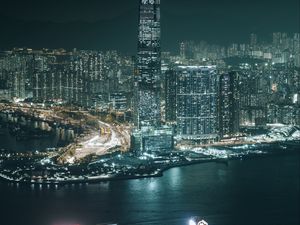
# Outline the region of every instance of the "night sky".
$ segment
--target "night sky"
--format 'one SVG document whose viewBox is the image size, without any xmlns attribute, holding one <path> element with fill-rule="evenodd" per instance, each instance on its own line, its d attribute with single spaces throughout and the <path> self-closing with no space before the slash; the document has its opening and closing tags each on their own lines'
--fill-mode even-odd
<svg viewBox="0 0 300 225">
<path fill-rule="evenodd" d="M 135 54 L 137 46 L 138 0 L 8 0 L 0 0 L 0 49 L 9 49 L 13 47 L 50 48 L 70 48 L 103 50 L 114 49 L 127 53 Z M 272 31 L 278 31 L 291 33 L 299 31 L 299 15 L 300 9 L 299 0 L 161 0 L 162 20 L 162 45 L 164 50 L 178 51 L 178 42 L 185 40 L 205 40 L 210 43 L 225 44 L 236 42 L 248 42 L 249 34 L 253 32 L 258 34 L 264 40 L 270 39 Z"/>
</svg>

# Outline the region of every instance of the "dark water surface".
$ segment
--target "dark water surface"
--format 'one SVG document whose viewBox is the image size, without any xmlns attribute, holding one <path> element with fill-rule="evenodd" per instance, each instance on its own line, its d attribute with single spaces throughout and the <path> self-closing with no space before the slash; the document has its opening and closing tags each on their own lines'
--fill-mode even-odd
<svg viewBox="0 0 300 225">
<path fill-rule="evenodd" d="M 299 184 L 300 171 L 299 160 L 300 154 L 291 154 L 289 155 L 280 155 L 237 161 L 230 161 L 229 165 L 214 163 L 208 163 L 173 169 L 166 172 L 163 177 L 138 180 L 117 181 L 91 185 L 80 185 L 60 187 L 56 190 L 52 188 L 28 187 L 23 187 L 0 182 L 0 225 L 52 225 L 70 223 L 85 225 L 95 225 L 102 222 L 115 222 L 119 224 L 172 225 L 187 225 L 189 217 L 195 215 L 201 216 L 212 225 L 300 225 L 299 217 L 300 207 Z"/>
<path fill-rule="evenodd" d="M 68 140 L 62 140 L 58 133 L 57 132 L 53 132 L 53 134 L 48 136 L 34 139 L 24 140 L 16 140 L 16 137 L 12 135 L 9 133 L 9 129 L 6 127 L 1 127 L 1 122 L 0 125 L 0 149 L 11 150 L 19 152 L 30 151 L 43 151 L 47 149 L 48 148 L 56 147 L 60 147 L 66 145 L 68 142 Z"/>
</svg>

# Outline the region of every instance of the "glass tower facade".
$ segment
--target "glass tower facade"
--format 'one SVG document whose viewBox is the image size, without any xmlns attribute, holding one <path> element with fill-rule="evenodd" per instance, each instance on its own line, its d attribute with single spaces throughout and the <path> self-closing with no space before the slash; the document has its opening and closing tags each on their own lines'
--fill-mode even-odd
<svg viewBox="0 0 300 225">
<path fill-rule="evenodd" d="M 181 66 L 176 69 L 177 83 L 176 103 L 177 125 L 177 134 L 180 139 L 185 139 L 195 141 L 201 143 L 208 143 L 216 141 L 219 137 L 217 128 L 218 124 L 218 114 L 217 110 L 218 106 L 218 77 L 215 66 Z"/>
<path fill-rule="evenodd" d="M 159 126 L 161 117 L 160 112 L 160 87 L 161 65 L 160 27 L 160 0 L 140 0 L 139 11 L 139 23 L 138 46 L 137 62 L 136 66 L 135 83 L 135 122 L 138 127 L 147 126 Z"/>
<path fill-rule="evenodd" d="M 137 128 L 133 131 L 131 143 L 135 153 L 138 155 L 146 152 L 157 151 L 163 151 L 173 149 L 173 141 L 174 133 L 172 127 L 165 126 L 161 127 L 161 106 L 160 102 L 161 92 L 161 51 L 160 38 L 161 34 L 160 21 L 160 0 L 140 0 L 139 5 L 139 22 L 138 49 L 136 63 L 136 69 L 134 81 L 134 120 Z"/>
</svg>

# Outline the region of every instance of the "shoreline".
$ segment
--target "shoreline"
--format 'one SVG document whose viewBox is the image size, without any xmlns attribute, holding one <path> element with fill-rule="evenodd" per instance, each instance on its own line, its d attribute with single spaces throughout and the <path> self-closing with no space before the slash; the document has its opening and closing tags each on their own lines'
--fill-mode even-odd
<svg viewBox="0 0 300 225">
<path fill-rule="evenodd" d="M 295 150 L 289 150 L 288 152 L 284 151 L 275 153 L 267 153 L 261 154 L 255 153 L 251 153 L 247 155 L 239 156 L 233 156 L 229 158 L 210 158 L 198 160 L 194 160 L 185 162 L 177 163 L 172 165 L 168 165 L 162 168 L 158 168 L 158 173 L 139 175 L 119 175 L 121 176 L 115 175 L 98 177 L 72 180 L 40 181 L 23 181 L 11 180 L 1 173 L 0 174 L 0 179 L 7 183 L 17 184 L 24 185 L 52 186 L 61 186 L 77 184 L 92 184 L 112 181 L 116 181 L 129 180 L 151 178 L 162 177 L 165 172 L 173 168 L 177 168 L 206 163 L 221 163 L 227 165 L 230 161 L 239 160 L 243 160 L 257 158 L 262 158 L 281 155 L 292 154 L 299 154 L 299 151 Z"/>
<path fill-rule="evenodd" d="M 246 137 L 241 137 L 232 141 L 227 140 L 207 145 L 179 146 L 169 152 L 178 152 L 178 156 L 173 156 L 172 153 L 167 156 L 160 156 L 163 161 L 159 161 L 155 156 L 150 156 L 154 158 L 146 158 L 144 161 L 140 160 L 140 165 L 145 163 L 146 169 L 141 169 L 134 164 L 129 170 L 114 170 L 114 165 L 107 167 L 109 171 L 90 173 L 73 174 L 69 172 L 69 175 L 64 174 L 57 176 L 49 176 L 42 173 L 48 170 L 47 165 L 35 165 L 43 167 L 39 170 L 43 175 L 22 175 L 14 176 L 18 169 L 14 168 L 15 171 L 3 169 L 0 173 L 0 179 L 6 182 L 11 183 L 31 185 L 39 185 L 44 186 L 73 184 L 96 183 L 111 181 L 148 178 L 155 177 L 162 177 L 165 171 L 174 168 L 188 166 L 196 164 L 212 162 L 228 164 L 229 161 L 254 157 L 263 157 L 278 154 L 288 154 L 299 151 L 295 150 L 300 147 L 300 128 L 295 126 L 287 126 L 282 130 L 275 131 L 273 135 L 259 135 L 252 138 L 242 139 Z M 78 140 L 82 140 L 82 143 L 86 143 L 91 144 L 89 138 L 86 142 L 84 139 L 93 134 L 90 129 L 83 129 L 82 134 L 66 146 L 59 148 L 55 153 L 57 157 L 67 158 L 69 151 L 78 148 Z M 103 126 L 109 128 L 112 133 L 120 131 L 107 124 L 97 120 Z M 279 152 L 274 152 L 270 149 L 277 145 L 279 146 Z M 134 156 L 128 156 L 129 159 L 137 159 L 140 157 Z M 62 169 L 68 170 L 68 166 L 60 165 Z M 258 148 L 252 150 L 251 144 Z M 119 146 L 110 147 L 109 149 L 119 148 Z M 242 150 L 232 151 L 235 147 Z M 196 153 L 196 157 L 188 154 L 192 153 Z M 278 139 L 277 133 L 283 134 Z M 83 166 L 86 164 L 77 164 L 75 166 Z M 286 145 L 282 150 L 280 147 L 281 145 Z M 261 151 L 265 146 L 267 151 Z M 111 139 L 110 144 L 115 143 Z M 96 136 L 91 139 L 93 140 L 99 136 Z M 295 132 L 297 136 L 292 136 Z M 53 164 L 48 164 L 50 168 Z M 121 164 L 124 168 L 126 164 Z M 287 151 L 286 148 L 292 148 Z M 87 167 L 91 164 L 88 162 Z M 29 166 L 27 169 L 30 170 Z"/>
</svg>

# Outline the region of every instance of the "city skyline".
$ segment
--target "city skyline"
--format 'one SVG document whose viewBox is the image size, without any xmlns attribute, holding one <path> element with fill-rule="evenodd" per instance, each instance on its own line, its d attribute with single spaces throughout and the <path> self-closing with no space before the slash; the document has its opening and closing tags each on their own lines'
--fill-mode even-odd
<svg viewBox="0 0 300 225">
<path fill-rule="evenodd" d="M 9 225 L 97 225 L 153 224 L 160 225 L 223 225 L 282 224 L 299 225 L 299 197 L 300 95 L 300 34 L 298 26 L 299 4 L 296 0 L 277 1 L 265 0 L 91 0 L 85 3 L 81 0 L 27 0 L 5 0 L 0 10 L 0 30 L 5 33 L 0 37 L 0 196 L 3 200 L 0 223 Z"/>
<path fill-rule="evenodd" d="M 81 1 L 43 1 L 43 4 L 33 0 L 24 2 L 16 0 L 14 1 L 4 1 L 0 11 L 0 27 L 5 36 L 0 36 L 0 49 L 8 49 L 14 47 L 45 48 L 87 49 L 102 50 L 114 49 L 130 54 L 136 54 L 137 29 L 135 29 L 138 23 L 138 1 L 90 1 L 90 4 L 85 4 Z M 261 40 L 271 40 L 271 32 L 281 32 L 294 33 L 299 32 L 299 2 L 295 0 L 283 1 L 255 0 L 250 2 L 233 0 L 224 2 L 220 0 L 208 1 L 202 1 L 190 0 L 188 4 L 178 1 L 165 0 L 161 2 L 162 8 L 162 51 L 178 51 L 178 43 L 185 40 L 192 40 L 196 41 L 205 40 L 209 42 L 223 45 L 235 42 L 239 43 L 248 41 L 249 33 L 257 33 Z"/>
</svg>

